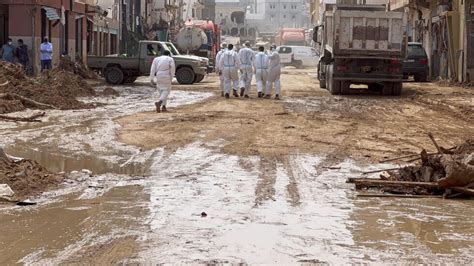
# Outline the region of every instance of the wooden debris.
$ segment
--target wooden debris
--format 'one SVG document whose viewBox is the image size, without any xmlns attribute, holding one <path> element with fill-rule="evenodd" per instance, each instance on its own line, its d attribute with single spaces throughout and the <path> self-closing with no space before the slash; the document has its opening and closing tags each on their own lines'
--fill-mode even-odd
<svg viewBox="0 0 474 266">
<path fill-rule="evenodd" d="M 398 167 L 396 168 L 381 169 L 377 170 L 363 172 L 364 175 L 374 173 L 380 173 L 378 172 L 390 171 L 399 170 L 403 167 Z"/>
<path fill-rule="evenodd" d="M 41 103 L 33 100 L 14 93 L 0 93 L 0 99 L 12 100 L 16 100 L 15 99 L 20 101 L 26 106 L 38 109 L 59 109 L 53 105 Z"/>
<path fill-rule="evenodd" d="M 419 195 L 401 194 L 358 194 L 357 197 L 373 197 L 392 198 L 443 198 L 443 196 L 435 195 Z"/>
<path fill-rule="evenodd" d="M 5 120 L 19 122 L 40 122 L 42 121 L 37 119 L 40 117 L 41 117 L 45 116 L 45 112 L 41 112 L 43 113 L 38 113 L 33 115 L 29 117 L 15 117 L 3 115 L 0 115 L 0 119 Z"/>
<path fill-rule="evenodd" d="M 349 181 L 347 182 L 353 183 L 358 187 L 370 187 L 389 186 L 394 187 L 392 186 L 401 187 L 420 187 L 436 189 L 439 188 L 438 184 L 434 182 L 422 182 L 400 181 L 395 181 L 378 179 L 362 178 L 356 178 L 354 179 L 349 179 Z"/>
</svg>

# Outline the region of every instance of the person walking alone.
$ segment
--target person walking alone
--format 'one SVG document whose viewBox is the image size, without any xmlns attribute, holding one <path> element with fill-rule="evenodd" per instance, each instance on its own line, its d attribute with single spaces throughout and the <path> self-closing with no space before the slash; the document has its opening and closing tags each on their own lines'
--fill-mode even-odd
<svg viewBox="0 0 474 266">
<path fill-rule="evenodd" d="M 245 42 L 245 47 L 240 50 L 238 54 L 239 56 L 241 68 L 240 67 L 241 72 L 240 81 L 240 90 L 241 88 L 240 95 L 242 97 L 249 98 L 248 94 L 250 93 L 251 84 L 253 73 L 253 71 L 252 64 L 254 60 L 254 53 L 250 48 L 250 42 L 246 41 L 248 42 Z"/>
<path fill-rule="evenodd" d="M 4 44 L 1 48 L 1 56 L 2 60 L 7 62 L 12 63 L 14 62 L 15 52 L 15 47 L 11 38 L 8 38 L 7 43 Z"/>
<path fill-rule="evenodd" d="M 53 47 L 53 45 L 49 42 L 48 38 L 44 38 L 43 42 L 40 46 L 40 52 L 41 70 L 42 73 L 45 70 L 51 70 L 52 68 Z"/>
<path fill-rule="evenodd" d="M 219 62 L 222 55 L 226 50 L 227 49 L 227 45 L 224 41 L 221 45 L 221 50 L 217 53 L 215 63 L 215 70 L 218 75 L 219 75 L 221 94 L 221 96 L 224 96 L 225 92 L 224 85 L 224 79 L 222 71 L 219 67 Z"/>
<path fill-rule="evenodd" d="M 233 45 L 229 44 L 226 51 L 222 55 L 219 62 L 219 68 L 222 72 L 224 78 L 225 86 L 225 97 L 229 99 L 230 91 L 233 84 L 233 94 L 235 97 L 239 97 L 237 92 L 239 80 L 238 70 L 240 67 L 240 62 L 237 53 L 233 49 Z"/>
<path fill-rule="evenodd" d="M 168 97 L 170 93 L 172 85 L 172 80 L 175 74 L 175 64 L 174 60 L 171 56 L 171 54 L 169 50 L 164 51 L 162 56 L 156 57 L 153 61 L 150 71 L 150 81 L 153 87 L 156 77 L 156 86 L 159 91 L 160 95 L 159 101 L 155 102 L 156 112 L 159 113 L 162 111 L 167 112 L 166 106 Z"/>
<path fill-rule="evenodd" d="M 273 85 L 275 86 L 275 99 L 280 100 L 281 86 L 280 80 L 281 72 L 280 57 L 277 51 L 276 50 L 276 45 L 272 44 L 269 56 L 268 57 L 269 61 L 268 72 L 268 80 L 266 86 L 266 93 L 265 98 L 270 98 Z"/>
<path fill-rule="evenodd" d="M 257 90 L 258 94 L 258 98 L 262 98 L 264 94 L 263 91 L 266 85 L 268 76 L 268 56 L 264 53 L 265 49 L 262 45 L 258 49 L 259 51 L 255 57 L 254 64 L 254 69 L 256 76 Z"/>
</svg>

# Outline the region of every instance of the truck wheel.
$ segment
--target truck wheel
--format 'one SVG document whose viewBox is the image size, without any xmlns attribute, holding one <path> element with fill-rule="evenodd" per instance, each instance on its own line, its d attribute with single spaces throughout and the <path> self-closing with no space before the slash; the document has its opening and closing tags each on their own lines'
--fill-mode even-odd
<svg viewBox="0 0 474 266">
<path fill-rule="evenodd" d="M 195 76 L 194 83 L 198 83 L 202 81 L 204 79 L 205 75 L 200 74 L 196 74 Z"/>
<path fill-rule="evenodd" d="M 117 85 L 122 84 L 122 83 L 124 79 L 124 74 L 120 68 L 116 67 L 108 67 L 105 72 L 105 76 L 106 82 L 113 85 Z"/>
<path fill-rule="evenodd" d="M 322 79 L 323 73 L 321 71 L 321 63 L 318 64 L 317 73 L 317 77 L 319 81 L 320 87 L 322 89 L 326 89 L 327 87 L 326 80 L 324 79 Z"/>
<path fill-rule="evenodd" d="M 346 81 L 342 81 L 340 82 L 341 90 L 340 88 L 341 94 L 345 95 L 343 94 L 349 94 L 350 92 L 350 87 L 351 83 Z"/>
<path fill-rule="evenodd" d="M 395 82 L 394 84 L 393 82 L 392 93 L 393 95 L 397 96 L 401 95 L 402 91 L 402 86 L 403 88 L 402 82 Z"/>
<path fill-rule="evenodd" d="M 339 81 L 334 80 L 333 75 L 333 70 L 334 66 L 332 65 L 328 67 L 327 78 L 328 91 L 333 95 L 337 95 L 341 93 L 341 82 Z"/>
<path fill-rule="evenodd" d="M 181 67 L 183 68 L 179 68 L 176 74 L 176 78 L 179 84 L 190 85 L 188 84 L 193 84 L 195 79 L 195 74 L 193 70 L 187 67 Z"/>
<path fill-rule="evenodd" d="M 138 77 L 133 76 L 131 77 L 126 77 L 124 81 L 125 84 L 130 84 L 135 82 L 137 78 Z"/>
<path fill-rule="evenodd" d="M 388 82 L 386 83 L 384 83 L 383 86 L 382 91 L 382 95 L 392 95 L 393 87 L 394 83 Z"/>
<path fill-rule="evenodd" d="M 298 60 L 297 60 L 293 62 L 293 66 L 297 68 L 298 69 L 299 69 L 303 68 L 303 64 L 302 61 Z"/>
</svg>

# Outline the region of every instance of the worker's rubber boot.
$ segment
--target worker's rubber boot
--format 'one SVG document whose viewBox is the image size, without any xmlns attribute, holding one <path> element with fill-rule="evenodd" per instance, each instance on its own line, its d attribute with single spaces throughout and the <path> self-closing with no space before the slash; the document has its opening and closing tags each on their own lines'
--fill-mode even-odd
<svg viewBox="0 0 474 266">
<path fill-rule="evenodd" d="M 167 110 L 166 106 L 163 105 L 162 108 L 162 112 L 167 112 Z"/>
<path fill-rule="evenodd" d="M 159 113 L 161 112 L 161 108 L 162 102 L 161 100 L 157 102 L 155 102 L 156 112 Z"/>
<path fill-rule="evenodd" d="M 249 95 L 245 95 L 244 97 L 248 99 L 249 97 L 250 99 Z"/>
<path fill-rule="evenodd" d="M 262 94 L 263 96 L 262 92 L 258 92 L 258 98 L 262 98 Z"/>
<path fill-rule="evenodd" d="M 240 93 L 240 97 L 243 97 L 245 92 L 245 88 L 241 88 Z"/>
<path fill-rule="evenodd" d="M 230 97 L 228 93 L 226 93 L 225 96 L 226 99 L 229 99 Z"/>
<path fill-rule="evenodd" d="M 280 98 L 278 94 L 276 94 L 275 99 L 276 100 L 280 100 Z"/>
<path fill-rule="evenodd" d="M 270 96 L 272 95 L 268 94 L 264 96 L 264 98 L 269 99 L 272 97 Z"/>
<path fill-rule="evenodd" d="M 221 96 L 224 97 L 225 96 L 223 91 L 221 91 Z"/>
<path fill-rule="evenodd" d="M 239 97 L 239 95 L 237 91 L 237 90 L 234 89 L 233 92 L 233 96 L 238 97 Z"/>
</svg>

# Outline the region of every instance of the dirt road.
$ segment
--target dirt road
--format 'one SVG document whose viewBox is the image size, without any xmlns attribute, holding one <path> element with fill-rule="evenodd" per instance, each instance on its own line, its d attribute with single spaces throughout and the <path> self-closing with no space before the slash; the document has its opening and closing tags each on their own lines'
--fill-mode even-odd
<svg viewBox="0 0 474 266">
<path fill-rule="evenodd" d="M 442 146 L 450 147 L 474 135 L 474 90 L 457 87 L 443 87 L 433 84 L 406 83 L 401 97 L 387 97 L 356 90 L 350 96 L 333 96 L 319 87 L 313 73 L 308 70 L 285 69 L 282 77 L 283 91 L 281 101 L 256 98 L 253 91 L 251 99 L 220 98 L 216 76 L 211 76 L 198 86 L 174 86 L 169 113 L 156 114 L 153 110 L 154 93 L 144 83 L 129 87 L 116 87 L 122 96 L 114 98 L 92 98 L 85 101 L 98 101 L 108 104 L 94 110 L 52 112 L 42 125 L 0 124 L 0 143 L 11 154 L 37 160 L 53 171 L 79 171 L 72 174 L 65 186 L 38 198 L 39 206 L 24 208 L 0 206 L 0 245 L 9 247 L 0 251 L 0 264 L 20 262 L 31 264 L 83 263 L 100 264 L 121 263 L 234 263 L 265 264 L 328 263 L 332 264 L 385 262 L 424 263 L 473 263 L 474 202 L 470 201 L 445 201 L 437 199 L 358 199 L 351 185 L 345 183 L 346 177 L 357 177 L 365 170 L 393 167 L 395 165 L 377 163 L 380 159 L 419 152 L 423 148 L 435 150 L 425 133 L 432 132 Z M 84 168 L 90 169 L 94 174 L 80 170 Z"/>
</svg>

